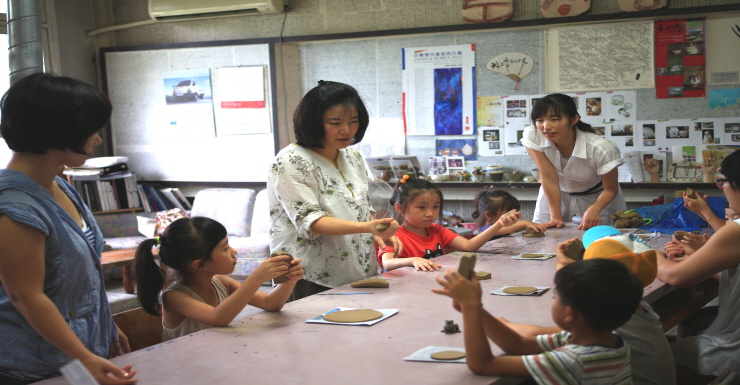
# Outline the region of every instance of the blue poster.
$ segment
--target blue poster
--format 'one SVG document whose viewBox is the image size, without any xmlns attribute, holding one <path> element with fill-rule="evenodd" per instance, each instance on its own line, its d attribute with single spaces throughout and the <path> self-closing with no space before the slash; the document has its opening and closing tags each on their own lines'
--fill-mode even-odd
<svg viewBox="0 0 740 385">
<path fill-rule="evenodd" d="M 434 107 L 435 135 L 458 135 L 463 134 L 462 113 L 462 84 L 461 80 L 462 68 L 439 68 L 434 70 L 434 86 L 435 90 Z"/>
<path fill-rule="evenodd" d="M 721 89 L 717 90 L 709 90 L 709 106 L 711 109 L 724 108 L 740 108 L 739 100 L 740 98 L 740 89 Z"/>
</svg>

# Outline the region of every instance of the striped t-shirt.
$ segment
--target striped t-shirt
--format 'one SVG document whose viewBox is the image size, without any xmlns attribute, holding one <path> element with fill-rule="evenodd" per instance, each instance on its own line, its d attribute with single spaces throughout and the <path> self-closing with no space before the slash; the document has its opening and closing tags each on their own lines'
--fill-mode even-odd
<svg viewBox="0 0 740 385">
<path fill-rule="evenodd" d="M 620 347 L 614 349 L 599 345 L 592 345 L 584 346 L 572 344 L 570 333 L 565 331 L 551 335 L 543 335 L 537 336 L 537 340 L 544 353 L 536 355 L 521 356 L 528 371 L 539 384 L 580 384 L 587 385 L 591 384 L 608 385 L 631 384 L 631 372 L 629 348 L 616 333 L 614 335 L 619 339 Z"/>
</svg>

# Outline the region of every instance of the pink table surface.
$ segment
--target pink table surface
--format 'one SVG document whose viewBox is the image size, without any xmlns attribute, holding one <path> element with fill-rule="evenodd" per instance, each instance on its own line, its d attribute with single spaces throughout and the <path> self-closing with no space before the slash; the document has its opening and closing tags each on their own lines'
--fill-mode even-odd
<svg viewBox="0 0 740 385">
<path fill-rule="evenodd" d="M 404 361 L 405 357 L 427 346 L 464 347 L 463 333 L 447 334 L 441 332 L 446 319 L 462 325 L 462 316 L 452 308 L 450 299 L 429 291 L 439 285 L 433 280 L 436 273 L 418 272 L 410 268 L 402 268 L 380 275 L 391 283 L 389 288 L 351 288 L 348 284 L 328 292 L 371 292 L 375 294 L 341 295 L 316 295 L 286 304 L 281 312 L 260 312 L 235 320 L 229 327 L 209 329 L 112 359 L 118 366 L 133 365 L 139 384 L 322 384 L 493 384 L 517 383 L 519 380 L 476 375 L 470 372 L 465 364 Z M 505 285 L 528 286 L 551 286 L 556 263 L 554 258 L 545 261 L 533 260 L 511 260 L 512 256 L 525 252 L 553 252 L 558 243 L 583 234 L 570 224 L 565 229 L 549 229 L 545 238 L 525 238 L 518 234 L 489 242 L 479 250 L 476 269 L 491 272 L 491 279 L 482 281 L 484 307 L 495 316 L 503 316 L 513 322 L 550 326 L 554 324 L 550 317 L 551 291 L 539 297 L 490 295 L 490 291 Z M 340 306 L 356 308 L 399 309 L 397 314 L 372 326 L 309 324 L 304 321 Z M 455 252 L 439 257 L 436 261 L 446 269 L 456 269 L 461 252 Z M 653 288 L 646 289 L 646 295 L 660 290 L 665 284 L 657 280 Z M 45 380 L 39 384 L 67 384 L 63 378 Z M 495 354 L 503 353 L 498 347 L 491 344 Z"/>
</svg>

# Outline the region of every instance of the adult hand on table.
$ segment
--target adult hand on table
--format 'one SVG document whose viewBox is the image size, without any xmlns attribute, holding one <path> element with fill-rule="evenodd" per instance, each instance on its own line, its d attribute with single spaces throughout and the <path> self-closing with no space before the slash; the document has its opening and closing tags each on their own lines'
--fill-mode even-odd
<svg viewBox="0 0 740 385">
<path fill-rule="evenodd" d="M 580 224 L 577 228 L 579 230 L 586 230 L 596 226 L 601 225 L 600 209 L 593 206 L 592 204 L 586 211 L 583 216 L 582 220 Z"/>
<path fill-rule="evenodd" d="M 565 226 L 565 223 L 562 218 L 555 218 L 550 220 L 550 221 L 545 223 L 546 228 L 551 228 L 555 227 L 557 228 L 561 228 Z"/>
</svg>

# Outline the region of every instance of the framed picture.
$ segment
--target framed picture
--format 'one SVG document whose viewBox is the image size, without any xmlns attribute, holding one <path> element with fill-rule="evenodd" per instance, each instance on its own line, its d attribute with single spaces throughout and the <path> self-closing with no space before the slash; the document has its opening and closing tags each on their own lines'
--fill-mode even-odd
<svg viewBox="0 0 740 385">
<path fill-rule="evenodd" d="M 465 158 L 461 156 L 447 156 L 446 159 L 447 168 L 449 171 L 456 170 L 464 170 L 465 164 Z"/>
</svg>

